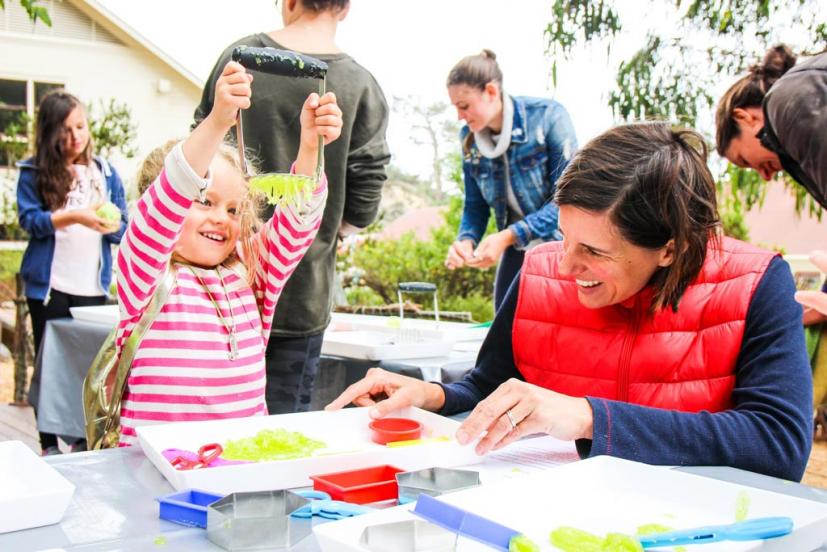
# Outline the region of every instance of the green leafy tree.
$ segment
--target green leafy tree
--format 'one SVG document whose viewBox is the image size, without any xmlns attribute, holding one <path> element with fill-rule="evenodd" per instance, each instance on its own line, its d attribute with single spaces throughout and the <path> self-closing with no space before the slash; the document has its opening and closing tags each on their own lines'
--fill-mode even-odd
<svg viewBox="0 0 827 552">
<path fill-rule="evenodd" d="M 404 97 L 394 97 L 393 110 L 405 117 L 411 125 L 411 140 L 414 144 L 427 147 L 431 158 L 435 201 L 440 204 L 444 199 L 448 190 L 452 160 L 452 156 L 459 151 L 459 142 L 458 138 L 459 128 L 457 121 L 453 118 L 448 105 L 444 102 L 438 102 L 422 105 L 421 100 L 410 96 Z"/>
<path fill-rule="evenodd" d="M 127 158 L 133 158 L 136 153 L 135 141 L 136 137 L 137 125 L 133 123 L 130 108 L 125 104 L 118 104 L 113 97 L 106 102 L 99 100 L 97 110 L 92 105 L 88 106 L 90 132 L 97 152 L 104 157 L 110 157 L 113 153 L 118 152 Z"/>
<path fill-rule="evenodd" d="M 652 17 L 660 26 L 648 30 L 645 41 L 633 55 L 620 63 L 614 89 L 609 92 L 608 103 L 617 119 L 626 121 L 648 119 L 672 120 L 707 131 L 702 123 L 708 124 L 717 99 L 710 91 L 716 90 L 721 82 L 733 82 L 773 44 L 784 42 L 803 55 L 818 53 L 827 46 L 827 11 L 822 0 L 674 0 L 662 1 L 647 0 L 650 13 L 666 12 L 662 16 L 675 25 L 663 25 L 661 17 Z M 546 30 L 547 52 L 552 58 L 552 81 L 556 84 L 558 59 L 569 59 L 577 47 L 591 43 L 606 44 L 607 52 L 623 30 L 623 6 L 629 4 L 616 0 L 551 0 L 551 20 Z M 764 198 L 765 185 L 756 172 L 721 165 L 718 184 L 725 231 L 741 237 L 747 237 L 742 214 Z M 789 178 L 785 178 L 786 185 L 796 197 L 796 211 L 800 213 L 805 210 L 820 217 L 820 209 L 803 188 Z"/>
<path fill-rule="evenodd" d="M 30 19 L 35 23 L 39 20 L 48 26 L 53 25 L 47 9 L 37 5 L 41 0 L 20 0 L 20 4 L 26 11 Z M 0 0 L 0 10 L 5 10 L 5 0 Z"/>
</svg>

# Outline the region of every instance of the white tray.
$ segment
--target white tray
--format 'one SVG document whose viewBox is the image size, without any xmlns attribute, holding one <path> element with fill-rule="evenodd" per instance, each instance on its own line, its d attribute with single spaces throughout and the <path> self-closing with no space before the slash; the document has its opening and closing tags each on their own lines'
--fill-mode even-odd
<svg viewBox="0 0 827 552">
<path fill-rule="evenodd" d="M 70 312 L 73 319 L 104 324 L 114 327 L 119 323 L 119 305 L 102 305 L 100 306 L 70 307 Z"/>
<path fill-rule="evenodd" d="M 419 420 L 423 425 L 423 438 L 448 436 L 451 440 L 431 442 L 410 446 L 392 448 L 372 442 L 370 438 L 368 408 L 350 408 L 337 411 L 321 411 L 216 421 L 172 423 L 137 428 L 140 445 L 147 456 L 176 490 L 193 488 L 220 493 L 293 488 L 310 485 L 309 476 L 387 464 L 406 470 L 413 470 L 436 466 L 450 467 L 481 462 L 472 446 L 462 447 L 453 438 L 460 422 L 415 408 L 404 409 L 393 415 Z M 173 448 L 195 451 L 205 444 L 253 436 L 261 429 L 285 428 L 325 442 L 328 448 L 309 458 L 224 466 L 188 471 L 176 471 L 161 453 L 164 449 Z"/>
<path fill-rule="evenodd" d="M 433 339 L 459 342 L 470 341 L 482 341 L 488 333 L 489 327 L 479 327 L 475 324 L 442 321 L 438 323 L 434 320 L 426 319 L 407 319 L 401 320 L 397 317 L 352 314 L 348 313 L 333 313 L 329 330 L 337 331 L 346 330 L 368 330 L 392 332 L 400 325 L 407 329 L 414 329 L 420 332 L 421 336 Z"/>
<path fill-rule="evenodd" d="M 448 355 L 453 348 L 455 342 L 431 338 L 422 335 L 419 330 L 405 329 L 406 330 L 383 331 L 358 330 L 348 331 L 325 331 L 321 351 L 322 355 L 328 355 L 359 359 L 380 361 L 387 360 L 443 357 Z"/>
<path fill-rule="evenodd" d="M 75 487 L 29 448 L 20 441 L 0 441 L 0 533 L 15 531 L 57 523 L 61 520 L 74 492 Z"/>
<path fill-rule="evenodd" d="M 550 469 L 545 472 L 501 484 L 489 485 L 441 496 L 440 499 L 525 533 L 546 551 L 558 550 L 549 543 L 549 533 L 559 526 L 573 526 L 602 536 L 609 532 L 634 533 L 639 525 L 657 523 L 678 529 L 735 522 L 736 502 L 740 492 L 746 492 L 751 501 L 747 517 L 788 516 L 794 519 L 794 532 L 786 537 L 764 541 L 715 543 L 686 549 L 701 552 L 746 551 L 793 551 L 816 550 L 827 540 L 827 504 L 721 481 L 666 468 L 647 465 L 606 456 L 602 456 Z M 365 526 L 416 518 L 410 511 L 413 503 L 313 527 L 323 552 L 364 552 L 358 541 Z M 462 545 L 458 550 L 478 549 L 462 538 Z"/>
</svg>

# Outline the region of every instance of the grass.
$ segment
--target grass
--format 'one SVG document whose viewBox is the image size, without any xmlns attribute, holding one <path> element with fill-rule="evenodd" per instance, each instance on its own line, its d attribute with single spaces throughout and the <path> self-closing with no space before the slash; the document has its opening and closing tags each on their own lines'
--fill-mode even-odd
<svg viewBox="0 0 827 552">
<path fill-rule="evenodd" d="M 0 250 L 0 285 L 0 298 L 6 300 L 13 299 L 13 295 L 15 291 L 15 275 L 19 272 L 23 254 L 23 251 L 17 250 Z M 4 286 L 7 290 L 1 288 Z"/>
</svg>

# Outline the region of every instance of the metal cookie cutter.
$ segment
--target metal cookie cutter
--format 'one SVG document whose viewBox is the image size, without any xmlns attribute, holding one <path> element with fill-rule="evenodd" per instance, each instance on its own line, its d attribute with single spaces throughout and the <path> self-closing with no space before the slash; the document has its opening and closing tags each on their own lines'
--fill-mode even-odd
<svg viewBox="0 0 827 552">
<path fill-rule="evenodd" d="M 292 546 L 310 534 L 312 527 L 312 518 L 296 518 L 290 516 L 294 511 L 306 505 L 309 500 L 290 491 L 281 490 L 277 491 L 243 492 L 233 493 L 207 507 L 207 538 L 215 544 L 231 551 L 285 548 Z"/>
<path fill-rule="evenodd" d="M 479 473 L 475 471 L 435 467 L 416 471 L 397 473 L 396 477 L 398 488 L 398 501 L 400 505 L 416 501 L 420 494 L 424 494 L 435 497 L 447 493 L 475 487 L 480 485 Z"/>
<path fill-rule="evenodd" d="M 360 545 L 372 552 L 454 552 L 456 548 L 457 538 L 456 534 L 437 525 L 419 519 L 415 519 L 374 525 L 365 527 L 360 538 Z"/>
</svg>

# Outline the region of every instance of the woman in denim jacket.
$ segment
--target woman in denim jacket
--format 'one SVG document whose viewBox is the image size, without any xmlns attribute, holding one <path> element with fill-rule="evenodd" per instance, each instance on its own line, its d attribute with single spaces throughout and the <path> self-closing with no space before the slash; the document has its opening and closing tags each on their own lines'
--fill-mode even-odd
<svg viewBox="0 0 827 552">
<path fill-rule="evenodd" d="M 463 173 L 465 192 L 463 215 L 457 239 L 450 248 L 445 263 L 449 270 L 466 266 L 485 269 L 499 262 L 495 283 L 495 309 L 499 307 L 509 286 L 522 265 L 525 250 L 536 243 L 560 239 L 557 228 L 558 208 L 552 201 L 556 181 L 578 147 L 570 116 L 562 105 L 550 99 L 508 95 L 502 89 L 502 74 L 493 52 L 484 49 L 480 54 L 466 57 L 454 66 L 447 79 L 448 94 L 461 120 L 466 122 L 460 133 L 463 146 Z M 492 208 L 498 232 L 483 238 Z"/>
</svg>

